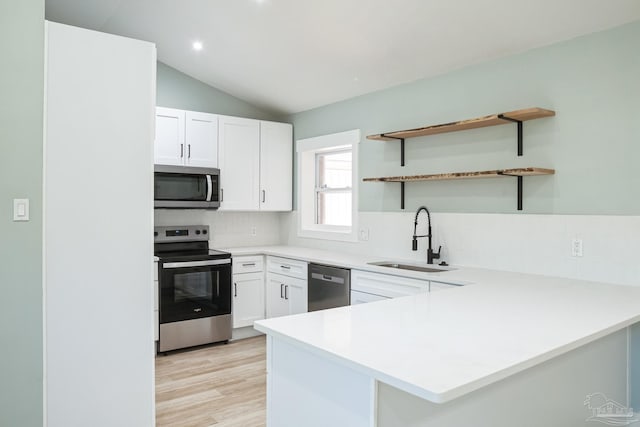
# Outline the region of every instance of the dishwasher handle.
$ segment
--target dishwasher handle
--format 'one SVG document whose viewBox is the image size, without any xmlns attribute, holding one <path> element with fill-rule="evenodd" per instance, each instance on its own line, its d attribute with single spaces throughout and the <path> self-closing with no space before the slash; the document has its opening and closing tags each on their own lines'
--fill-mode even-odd
<svg viewBox="0 0 640 427">
<path fill-rule="evenodd" d="M 315 272 L 311 274 L 311 278 L 314 280 L 319 280 L 332 283 L 343 284 L 345 283 L 345 278 L 341 277 L 328 275 Z"/>
</svg>

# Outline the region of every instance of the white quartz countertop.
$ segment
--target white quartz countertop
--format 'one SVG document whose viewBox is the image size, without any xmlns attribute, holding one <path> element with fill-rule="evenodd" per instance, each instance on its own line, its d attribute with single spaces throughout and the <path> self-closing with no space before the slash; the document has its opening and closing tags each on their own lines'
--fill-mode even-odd
<svg viewBox="0 0 640 427">
<path fill-rule="evenodd" d="M 614 285 L 551 277 L 460 267 L 453 271 L 429 274 L 403 271 L 366 265 L 373 258 L 282 246 L 275 247 L 230 249 L 233 255 L 266 254 L 348 267 L 453 283 L 474 283 L 470 286 L 453 287 L 443 291 L 259 321 L 254 324 L 256 329 L 361 372 L 397 388 L 436 403 L 446 402 L 527 369 L 640 321 L 640 287 Z"/>
</svg>

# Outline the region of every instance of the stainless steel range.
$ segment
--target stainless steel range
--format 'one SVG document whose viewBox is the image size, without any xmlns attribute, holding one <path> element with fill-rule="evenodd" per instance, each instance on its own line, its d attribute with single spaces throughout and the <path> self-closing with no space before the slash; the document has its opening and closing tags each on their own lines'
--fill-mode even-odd
<svg viewBox="0 0 640 427">
<path fill-rule="evenodd" d="M 221 341 L 228 341 L 231 337 L 232 326 L 231 305 L 231 254 L 209 249 L 209 226 L 172 226 L 154 228 L 154 254 L 159 257 L 159 315 L 160 319 L 158 352 L 162 352 Z"/>
</svg>

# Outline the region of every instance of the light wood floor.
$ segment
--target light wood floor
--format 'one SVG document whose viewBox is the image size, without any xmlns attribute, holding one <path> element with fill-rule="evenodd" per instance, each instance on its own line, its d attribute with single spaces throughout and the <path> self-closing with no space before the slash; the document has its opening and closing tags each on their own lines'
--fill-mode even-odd
<svg viewBox="0 0 640 427">
<path fill-rule="evenodd" d="M 266 425 L 266 363 L 265 336 L 260 336 L 230 343 L 156 357 L 156 426 L 202 427 L 206 426 L 225 427 L 261 427 Z"/>
</svg>

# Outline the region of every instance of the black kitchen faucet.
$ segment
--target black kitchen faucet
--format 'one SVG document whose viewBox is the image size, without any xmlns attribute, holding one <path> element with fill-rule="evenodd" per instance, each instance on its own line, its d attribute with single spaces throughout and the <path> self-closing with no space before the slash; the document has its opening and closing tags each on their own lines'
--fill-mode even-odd
<svg viewBox="0 0 640 427">
<path fill-rule="evenodd" d="M 433 264 L 433 259 L 439 259 L 440 257 L 441 245 L 439 248 L 437 253 L 434 252 L 432 248 L 432 235 L 430 213 L 426 206 L 420 206 L 416 212 L 414 223 L 414 229 L 412 245 L 412 250 L 415 251 L 418 249 L 417 238 L 428 237 L 427 264 Z M 428 221 L 428 234 L 417 236 L 416 233 L 418 221 L 418 216 L 423 209 L 427 213 Z"/>
</svg>

